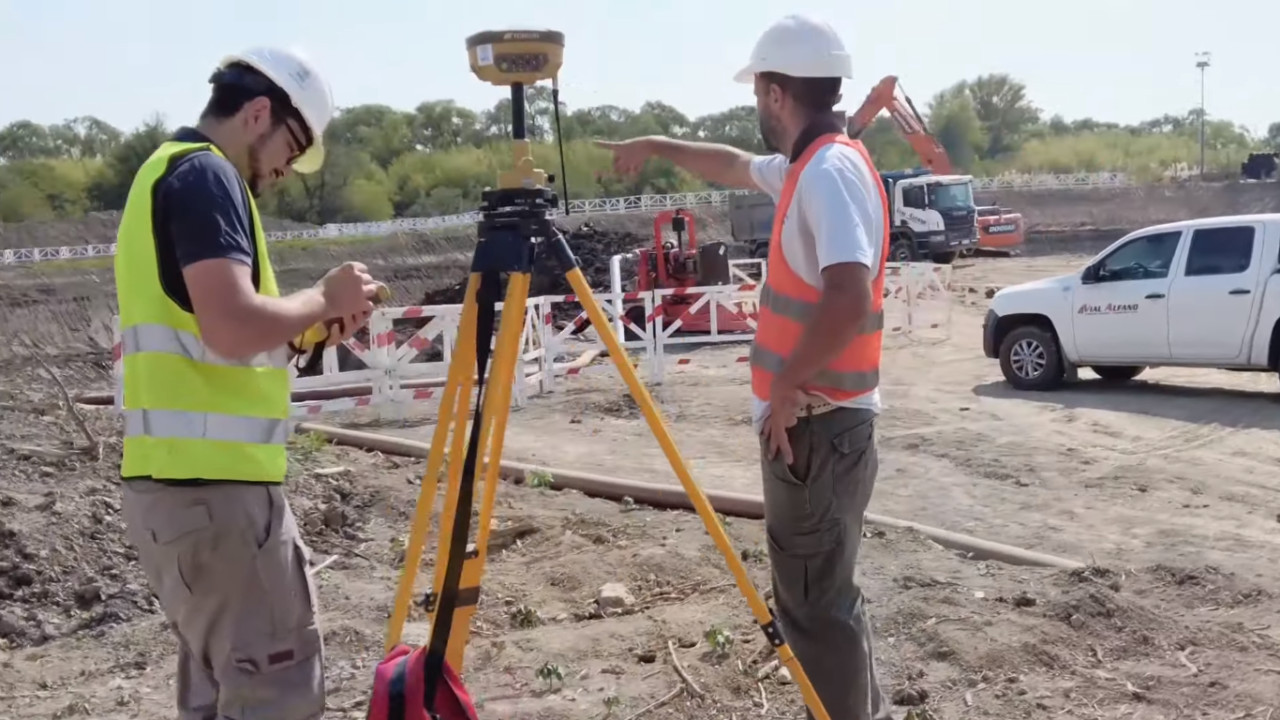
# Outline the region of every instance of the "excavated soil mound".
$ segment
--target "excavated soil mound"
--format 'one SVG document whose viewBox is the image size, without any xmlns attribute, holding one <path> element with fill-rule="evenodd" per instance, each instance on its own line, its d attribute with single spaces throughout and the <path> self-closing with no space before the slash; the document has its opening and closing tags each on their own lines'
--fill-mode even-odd
<svg viewBox="0 0 1280 720">
<path fill-rule="evenodd" d="M 609 262 L 613 255 L 633 250 L 651 243 L 651 239 L 627 230 L 602 228 L 598 223 L 587 221 L 572 230 L 560 224 L 558 228 L 563 234 L 593 290 L 602 291 L 608 288 L 610 280 Z M 569 295 L 573 292 L 567 280 L 550 256 L 543 252 L 536 260 L 530 292 L 530 296 L 549 295 Z M 463 302 L 466 280 L 465 276 L 458 281 L 442 288 L 427 291 L 421 298 L 421 305 L 457 304 Z"/>
</svg>

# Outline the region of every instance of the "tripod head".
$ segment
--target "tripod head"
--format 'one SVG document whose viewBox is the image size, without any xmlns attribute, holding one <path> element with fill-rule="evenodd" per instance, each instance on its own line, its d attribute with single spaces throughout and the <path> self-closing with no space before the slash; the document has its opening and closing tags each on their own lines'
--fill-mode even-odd
<svg viewBox="0 0 1280 720">
<path fill-rule="evenodd" d="M 497 187 L 482 191 L 481 219 L 476 227 L 482 251 L 487 243 L 491 248 L 486 255 L 496 251 L 495 245 L 526 244 L 555 236 L 549 213 L 560 204 L 553 187 L 554 177 L 534 165 L 526 124 L 527 109 L 526 87 L 548 79 L 552 81 L 552 96 L 560 158 L 562 185 L 567 198 L 567 184 L 564 177 L 564 150 L 560 132 L 558 74 L 563 64 L 564 34 L 550 30 L 500 30 L 479 32 L 466 39 L 470 68 L 476 77 L 492 85 L 510 87 L 511 106 L 512 168 L 499 172 Z M 497 263 L 508 267 L 514 263 Z M 501 243 L 485 242 L 502 239 Z"/>
</svg>

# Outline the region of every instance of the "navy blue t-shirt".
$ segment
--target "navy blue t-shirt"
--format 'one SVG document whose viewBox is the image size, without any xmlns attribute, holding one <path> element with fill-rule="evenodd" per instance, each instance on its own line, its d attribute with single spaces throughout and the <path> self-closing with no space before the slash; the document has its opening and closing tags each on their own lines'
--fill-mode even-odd
<svg viewBox="0 0 1280 720">
<path fill-rule="evenodd" d="M 167 294 L 181 307 L 191 313 L 192 309 L 182 270 L 193 263 L 208 259 L 227 258 L 252 266 L 255 287 L 259 281 L 248 190 L 236 167 L 228 160 L 210 151 L 198 151 L 176 159 L 157 183 L 153 197 L 153 222 L 162 284 Z M 194 128 L 183 127 L 173 135 L 172 141 L 208 143 L 210 139 Z"/>
</svg>

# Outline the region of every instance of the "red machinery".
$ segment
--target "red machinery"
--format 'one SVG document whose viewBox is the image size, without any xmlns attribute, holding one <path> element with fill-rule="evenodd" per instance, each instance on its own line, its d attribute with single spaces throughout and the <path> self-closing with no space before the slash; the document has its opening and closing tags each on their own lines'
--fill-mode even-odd
<svg viewBox="0 0 1280 720">
<path fill-rule="evenodd" d="M 636 291 L 642 292 L 678 288 L 689 288 L 731 284 L 728 249 L 725 243 L 717 241 L 698 245 L 694 218 L 684 209 L 661 211 L 654 219 L 654 247 L 636 249 L 637 265 Z M 702 297 L 702 293 L 673 293 L 662 295 L 655 311 L 662 313 L 665 329 L 680 319 L 676 332 L 693 333 L 711 333 L 712 312 L 717 313 L 717 333 L 753 332 L 748 314 L 740 310 L 734 311 L 710 299 L 695 310 L 690 309 Z M 632 305 L 625 310 L 626 318 L 639 327 L 645 327 L 644 306 Z M 664 230 L 668 226 L 675 240 L 664 240 Z"/>
</svg>

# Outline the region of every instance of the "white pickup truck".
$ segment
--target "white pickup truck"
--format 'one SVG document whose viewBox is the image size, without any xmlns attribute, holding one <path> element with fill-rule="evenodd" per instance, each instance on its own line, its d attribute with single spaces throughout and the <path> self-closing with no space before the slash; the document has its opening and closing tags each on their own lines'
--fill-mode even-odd
<svg viewBox="0 0 1280 720">
<path fill-rule="evenodd" d="M 984 322 L 983 343 L 985 356 L 998 360 L 1005 379 L 1018 390 L 1051 390 L 1076 377 L 1077 368 L 1085 365 L 1105 380 L 1126 381 L 1154 366 L 1182 366 L 1269 372 L 1280 372 L 1280 213 L 1206 218 L 1153 226 L 1125 235 L 1096 256 L 1078 272 L 1007 287 L 994 294 Z"/>
</svg>

